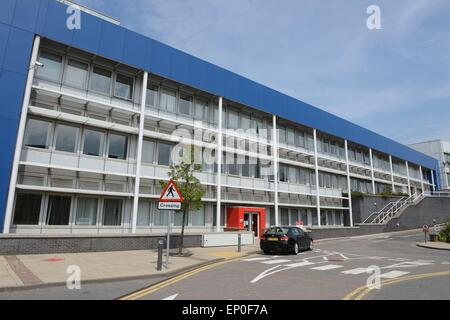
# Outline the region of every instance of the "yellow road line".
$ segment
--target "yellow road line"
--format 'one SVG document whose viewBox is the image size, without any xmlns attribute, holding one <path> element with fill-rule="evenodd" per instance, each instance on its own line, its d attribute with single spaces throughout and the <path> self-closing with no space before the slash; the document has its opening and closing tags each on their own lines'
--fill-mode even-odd
<svg viewBox="0 0 450 320">
<path fill-rule="evenodd" d="M 406 276 L 395 279 L 386 280 L 381 282 L 381 286 L 387 286 L 406 281 L 422 279 L 440 276 L 450 275 L 450 271 L 445 271 L 441 272 L 438 272 L 421 274 Z M 369 294 L 373 289 L 366 286 L 362 286 L 347 294 L 342 300 L 361 300 Z"/>
<path fill-rule="evenodd" d="M 138 291 L 126 296 L 121 297 L 119 300 L 136 300 L 145 296 L 153 293 L 163 288 L 171 285 L 184 279 L 196 274 L 219 266 L 230 262 L 236 259 L 227 259 L 227 260 L 207 265 L 179 275 L 161 282 L 157 284 L 144 289 Z"/>
</svg>

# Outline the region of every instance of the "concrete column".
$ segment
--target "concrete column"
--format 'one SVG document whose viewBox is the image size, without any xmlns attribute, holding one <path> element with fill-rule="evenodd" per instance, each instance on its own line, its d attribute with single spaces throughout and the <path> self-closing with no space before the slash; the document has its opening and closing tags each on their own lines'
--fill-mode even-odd
<svg viewBox="0 0 450 320">
<path fill-rule="evenodd" d="M 352 207 L 351 185 L 350 170 L 349 166 L 348 147 L 348 142 L 349 141 L 345 140 L 345 151 L 346 165 L 346 169 L 348 188 L 349 214 L 350 226 L 353 227 Z"/>
<path fill-rule="evenodd" d="M 17 181 L 17 177 L 24 136 L 29 105 L 33 80 L 37 66 L 36 65 L 40 44 L 41 38 L 37 35 L 34 40 L 30 62 L 23 100 L 17 135 L 14 155 L 12 165 L 8 195 L 5 212 L 5 217 L 3 229 L 3 233 L 7 235 L 10 231 L 12 220 L 15 194 Z"/>
<path fill-rule="evenodd" d="M 375 186 L 374 168 L 373 161 L 373 153 L 371 147 L 369 150 L 370 159 L 371 173 L 372 186 L 373 194 L 375 194 L 376 193 Z"/>
<path fill-rule="evenodd" d="M 405 161 L 406 167 L 407 177 L 408 189 L 408 193 L 410 197 L 411 195 L 411 185 L 410 180 L 409 169 L 409 165 L 408 161 Z"/>
<path fill-rule="evenodd" d="M 218 144 L 217 153 L 218 151 L 217 158 L 217 179 L 216 210 L 216 229 L 215 227 L 216 232 L 220 232 L 221 216 L 221 186 L 223 154 L 223 127 L 222 129 L 223 116 L 222 112 L 223 108 L 223 97 L 219 97 L 219 101 L 218 110 L 219 114 L 218 119 Z"/>
<path fill-rule="evenodd" d="M 434 170 L 431 170 L 431 174 L 432 186 L 432 191 L 435 191 L 436 189 L 436 187 L 434 177 Z"/>
<path fill-rule="evenodd" d="M 136 233 L 137 223 L 137 218 L 139 201 L 140 189 L 141 167 L 142 161 L 143 143 L 143 139 L 145 119 L 146 98 L 146 94 L 148 79 L 148 73 L 144 71 L 143 77 L 141 93 L 141 104 L 140 115 L 139 130 L 137 147 L 136 166 L 135 175 L 136 173 L 135 181 L 134 196 L 133 200 L 132 221 L 132 233 Z"/>
<path fill-rule="evenodd" d="M 390 155 L 389 154 L 390 167 L 391 175 L 392 191 L 395 192 L 394 174 L 393 167 L 392 156 Z"/>
<path fill-rule="evenodd" d="M 274 165 L 273 163 L 274 173 L 274 205 L 275 221 L 275 225 L 279 225 L 279 221 L 278 194 L 278 146 L 277 123 L 277 119 L 275 115 L 273 115 L 272 134 L 272 147 L 273 159 Z"/>
<path fill-rule="evenodd" d="M 317 196 L 316 194 L 317 208 L 317 212 L 318 226 L 321 226 L 321 222 L 320 217 L 321 213 L 320 212 L 320 196 L 319 177 L 318 155 L 317 140 L 317 130 L 315 129 L 313 130 L 314 146 L 315 173 L 316 183 L 316 190 Z"/>
<path fill-rule="evenodd" d="M 421 182 L 422 193 L 424 193 L 425 192 L 424 187 L 423 175 L 422 166 L 419 166 L 419 170 L 420 174 Z"/>
</svg>

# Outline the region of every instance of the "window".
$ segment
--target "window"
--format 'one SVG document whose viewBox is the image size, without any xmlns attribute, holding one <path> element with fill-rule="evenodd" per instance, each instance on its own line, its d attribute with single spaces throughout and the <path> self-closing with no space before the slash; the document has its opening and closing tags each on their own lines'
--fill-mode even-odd
<svg viewBox="0 0 450 320">
<path fill-rule="evenodd" d="M 286 128 L 285 128 L 281 126 L 280 126 L 278 130 L 278 139 L 279 143 L 285 143 L 286 141 Z"/>
<path fill-rule="evenodd" d="M 328 211 L 327 214 L 327 224 L 330 225 L 335 225 L 334 218 L 334 212 L 332 211 Z"/>
<path fill-rule="evenodd" d="M 251 169 L 249 162 L 250 162 L 248 157 L 245 158 L 245 162 L 246 163 L 242 164 L 242 176 L 246 177 L 250 177 L 251 176 L 250 167 Z"/>
<path fill-rule="evenodd" d="M 138 211 L 137 220 L 137 225 L 140 226 L 149 226 L 150 224 L 150 209 L 151 203 L 148 201 L 139 201 Z"/>
<path fill-rule="evenodd" d="M 229 110 L 227 113 L 228 115 L 228 128 L 233 129 L 237 129 L 239 126 L 239 120 L 238 113 L 234 111 Z"/>
<path fill-rule="evenodd" d="M 79 129 L 75 127 L 64 125 L 58 124 L 56 130 L 56 141 L 55 150 L 59 151 L 68 152 L 72 152 L 72 153 L 76 151 L 76 143 Z"/>
<path fill-rule="evenodd" d="M 24 194 L 18 193 L 16 197 L 16 201 L 15 208 L 13 224 L 16 225 L 38 225 L 41 207 L 42 197 L 41 195 L 33 194 Z"/>
<path fill-rule="evenodd" d="M 118 199 L 105 199 L 104 201 L 103 218 L 103 225 L 106 226 L 119 226 L 121 225 L 122 215 L 122 200 Z"/>
<path fill-rule="evenodd" d="M 161 210 L 159 210 L 159 209 L 155 211 L 154 220 L 154 225 L 157 226 L 167 226 L 168 224 L 168 216 L 171 211 Z"/>
<path fill-rule="evenodd" d="M 163 90 L 162 88 L 161 96 L 160 109 L 163 110 L 174 113 L 176 108 L 176 92 L 172 90 L 164 88 Z"/>
<path fill-rule="evenodd" d="M 342 225 L 341 212 L 335 212 L 335 225 Z"/>
<path fill-rule="evenodd" d="M 133 89 L 133 78 L 121 74 L 117 74 L 116 78 L 115 89 L 115 96 L 120 98 L 127 99 L 132 99 Z"/>
<path fill-rule="evenodd" d="M 144 163 L 153 164 L 154 162 L 154 156 L 155 146 L 155 142 L 147 140 L 143 140 L 142 158 L 142 162 Z"/>
<path fill-rule="evenodd" d="M 227 173 L 230 175 L 239 175 L 239 166 L 237 163 L 237 156 L 235 153 L 234 156 L 232 154 L 228 154 L 226 158 L 227 164 Z"/>
<path fill-rule="evenodd" d="M 94 66 L 92 75 L 90 81 L 90 89 L 99 93 L 110 95 L 111 93 L 111 82 L 112 72 L 103 68 L 95 67 Z"/>
<path fill-rule="evenodd" d="M 200 209 L 191 211 L 191 217 L 192 225 L 195 226 L 204 226 L 205 224 L 205 207 L 201 208 Z"/>
<path fill-rule="evenodd" d="M 126 136 L 114 134 L 110 134 L 109 139 L 109 148 L 108 157 L 112 159 L 118 159 L 125 160 L 127 156 L 127 147 L 128 139 Z"/>
<path fill-rule="evenodd" d="M 309 223 L 308 218 L 308 214 L 306 210 L 301 210 L 300 216 L 300 220 L 302 221 L 304 225 L 308 225 Z"/>
<path fill-rule="evenodd" d="M 87 129 L 85 132 L 84 143 L 84 148 L 83 153 L 86 155 L 96 156 L 100 156 L 103 155 L 103 149 L 102 151 L 103 146 L 104 134 L 103 132 L 91 130 Z"/>
<path fill-rule="evenodd" d="M 240 128 L 247 130 L 251 128 L 251 120 L 249 115 L 242 114 L 241 117 L 241 123 Z"/>
<path fill-rule="evenodd" d="M 206 122 L 207 122 L 208 118 L 208 114 L 207 113 L 208 109 L 208 105 L 207 102 L 197 99 L 196 100 L 194 114 L 194 118 L 197 120 L 202 120 Z"/>
<path fill-rule="evenodd" d="M 317 212 L 312 212 L 311 218 L 312 216 L 312 225 L 318 225 L 318 221 Z"/>
<path fill-rule="evenodd" d="M 160 165 L 169 166 L 171 162 L 171 154 L 173 146 L 170 144 L 159 142 L 158 145 L 158 164 Z"/>
<path fill-rule="evenodd" d="M 324 226 L 328 223 L 326 223 L 327 221 L 327 216 L 325 212 L 321 212 L 320 217 L 321 225 Z"/>
<path fill-rule="evenodd" d="M 79 88 L 85 89 L 86 85 L 88 72 L 88 64 L 87 64 L 70 59 L 68 62 L 65 74 L 65 81 L 64 79 L 65 84 Z"/>
<path fill-rule="evenodd" d="M 146 97 L 146 106 L 154 108 L 157 108 L 158 90 L 158 86 L 150 84 L 149 84 L 147 88 Z"/>
<path fill-rule="evenodd" d="M 95 226 L 97 221 L 98 199 L 92 198 L 80 197 L 77 201 L 76 219 L 75 223 L 76 225 L 91 226 Z"/>
<path fill-rule="evenodd" d="M 295 145 L 295 134 L 293 129 L 292 128 L 288 128 L 287 131 L 287 143 L 291 145 Z"/>
<path fill-rule="evenodd" d="M 60 79 L 61 73 L 62 57 L 58 55 L 47 52 L 41 52 L 39 60 L 44 66 L 37 68 L 36 75 L 41 78 L 50 80 L 55 81 L 59 81 Z"/>
<path fill-rule="evenodd" d="M 71 205 L 71 197 L 65 196 L 50 196 L 49 201 L 47 213 L 47 225 L 63 226 L 69 224 L 70 213 Z"/>
<path fill-rule="evenodd" d="M 43 149 L 47 149 L 49 146 L 50 135 L 51 123 L 49 122 L 39 120 L 35 119 L 29 119 L 28 122 L 25 135 L 25 145 L 29 147 L 39 148 Z"/>
<path fill-rule="evenodd" d="M 184 94 L 180 94 L 179 112 L 181 114 L 190 116 L 192 112 L 193 98 L 192 96 Z"/>
<path fill-rule="evenodd" d="M 281 211 L 281 224 L 285 226 L 289 225 L 289 210 L 287 209 L 282 208 Z"/>
<path fill-rule="evenodd" d="M 290 212 L 290 223 L 291 225 L 295 225 L 298 220 L 299 220 L 298 217 L 298 213 L 297 209 L 291 209 Z"/>
<path fill-rule="evenodd" d="M 183 214 L 183 212 L 181 211 L 174 211 L 171 217 L 172 217 L 173 221 L 170 222 L 172 222 L 174 226 L 182 226 Z M 185 223 L 186 226 L 188 224 L 186 220 Z"/>
</svg>

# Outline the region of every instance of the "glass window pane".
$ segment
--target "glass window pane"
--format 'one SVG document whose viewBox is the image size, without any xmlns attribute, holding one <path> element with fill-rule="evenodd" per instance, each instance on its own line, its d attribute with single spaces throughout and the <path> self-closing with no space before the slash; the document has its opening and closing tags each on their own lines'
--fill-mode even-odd
<svg viewBox="0 0 450 320">
<path fill-rule="evenodd" d="M 62 57 L 48 52 L 41 52 L 39 60 L 43 65 L 42 67 L 38 67 L 36 71 L 37 76 L 46 79 L 54 81 L 59 81 L 60 79 L 61 71 Z"/>
<path fill-rule="evenodd" d="M 133 87 L 133 79 L 132 77 L 128 77 L 120 74 L 117 74 L 116 78 L 115 89 L 115 96 L 118 97 L 126 99 L 132 99 Z"/>
<path fill-rule="evenodd" d="M 237 129 L 239 125 L 239 120 L 238 113 L 234 111 L 229 110 L 227 113 L 228 115 L 228 128 L 235 129 Z"/>
<path fill-rule="evenodd" d="M 33 119 L 29 119 L 28 122 L 25 135 L 25 146 L 45 149 L 49 147 L 49 143 L 50 129 L 51 123 L 49 122 Z"/>
<path fill-rule="evenodd" d="M 176 108 L 176 92 L 172 90 L 167 89 L 163 88 L 165 89 L 162 89 L 161 96 L 160 109 L 163 110 L 174 113 Z"/>
<path fill-rule="evenodd" d="M 312 212 L 311 216 L 312 218 L 312 225 L 318 225 L 318 221 L 317 212 Z"/>
<path fill-rule="evenodd" d="M 327 218 L 326 212 L 321 212 L 320 219 L 321 221 L 321 225 L 324 226 L 328 223 L 325 222 L 327 221 L 326 216 Z"/>
<path fill-rule="evenodd" d="M 55 149 L 58 151 L 71 152 L 75 152 L 76 150 L 76 143 L 79 129 L 75 127 L 63 125 L 58 125 L 56 131 L 56 136 L 57 134 Z"/>
<path fill-rule="evenodd" d="M 174 226 L 182 226 L 183 212 L 181 211 L 174 211 L 171 217 L 172 217 L 173 221 L 172 222 Z M 188 223 L 187 220 L 186 218 L 185 225 L 189 224 Z"/>
<path fill-rule="evenodd" d="M 158 87 L 154 85 L 149 84 L 148 89 L 147 87 L 146 106 L 148 106 L 153 108 L 157 108 L 158 89 Z"/>
<path fill-rule="evenodd" d="M 298 218 L 298 213 L 297 209 L 291 209 L 290 216 L 290 224 L 292 225 L 296 225 L 296 223 L 299 219 Z"/>
<path fill-rule="evenodd" d="M 245 130 L 247 130 L 251 128 L 251 121 L 250 116 L 243 114 L 241 116 L 241 128 Z"/>
<path fill-rule="evenodd" d="M 289 225 L 289 211 L 290 210 L 282 208 L 284 209 L 281 209 L 281 224 L 286 226 Z"/>
<path fill-rule="evenodd" d="M 169 144 L 160 142 L 158 144 L 158 164 L 160 165 L 169 166 L 171 162 L 171 154 L 173 146 Z"/>
<path fill-rule="evenodd" d="M 192 226 L 204 226 L 205 224 L 205 212 L 204 207 L 194 211 L 191 211 L 191 216 Z"/>
<path fill-rule="evenodd" d="M 94 67 L 93 72 L 91 76 L 90 83 L 90 89 L 94 91 L 108 95 L 110 95 L 111 91 L 111 82 L 112 72 L 108 70 L 97 67 Z"/>
<path fill-rule="evenodd" d="M 78 225 L 92 226 L 96 225 L 97 219 L 98 199 L 94 198 L 86 198 L 78 198 L 77 205 L 76 215 L 76 219 L 75 224 Z"/>
<path fill-rule="evenodd" d="M 16 197 L 15 209 L 14 216 L 13 225 L 39 225 L 39 219 L 41 207 L 42 196 L 34 194 L 22 194 L 18 193 Z"/>
<path fill-rule="evenodd" d="M 50 196 L 49 201 L 47 213 L 47 225 L 56 225 L 61 226 L 69 224 L 70 213 L 71 203 L 71 197 L 63 196 Z"/>
<path fill-rule="evenodd" d="M 85 132 L 84 144 L 84 148 L 83 153 L 86 155 L 96 156 L 100 156 L 103 155 L 102 147 L 103 145 L 104 133 L 102 132 L 87 129 Z"/>
<path fill-rule="evenodd" d="M 155 212 L 154 219 L 154 225 L 157 226 L 167 226 L 168 224 L 168 215 L 170 211 L 166 210 L 161 210 L 157 209 Z"/>
<path fill-rule="evenodd" d="M 208 106 L 207 102 L 197 99 L 196 100 L 194 116 L 196 120 L 201 120 L 207 122 L 208 122 Z"/>
<path fill-rule="evenodd" d="M 147 140 L 143 140 L 142 160 L 143 163 L 147 163 L 151 164 L 155 161 L 154 160 L 155 142 Z"/>
<path fill-rule="evenodd" d="M 303 225 L 307 225 L 309 224 L 307 211 L 305 210 L 301 210 L 300 219 L 303 223 Z"/>
<path fill-rule="evenodd" d="M 119 226 L 121 225 L 122 215 L 122 200 L 118 199 L 106 199 L 104 200 L 103 221 L 103 225 L 106 226 Z"/>
<path fill-rule="evenodd" d="M 137 221 L 137 225 L 140 226 L 149 226 L 150 224 L 150 207 L 151 203 L 148 201 L 139 201 L 138 212 Z"/>
<path fill-rule="evenodd" d="M 191 115 L 192 111 L 193 97 L 189 95 L 183 94 L 181 94 L 180 97 L 179 109 L 179 113 L 185 115 Z"/>
<path fill-rule="evenodd" d="M 86 86 L 88 70 L 88 64 L 87 64 L 73 60 L 69 60 L 66 70 L 65 75 L 65 83 L 72 86 L 79 88 L 83 88 L 83 90 Z"/>
<path fill-rule="evenodd" d="M 118 159 L 125 160 L 127 156 L 127 145 L 128 139 L 126 136 L 114 134 L 110 134 L 109 143 L 109 150 L 108 157 L 114 159 Z"/>
</svg>

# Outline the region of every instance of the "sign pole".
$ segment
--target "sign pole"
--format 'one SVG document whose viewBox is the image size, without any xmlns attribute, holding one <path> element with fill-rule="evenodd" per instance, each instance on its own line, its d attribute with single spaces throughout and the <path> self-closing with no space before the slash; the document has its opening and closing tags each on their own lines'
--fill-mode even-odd
<svg viewBox="0 0 450 320">
<path fill-rule="evenodd" d="M 167 239 L 166 260 L 166 267 L 168 270 L 169 266 L 169 259 L 170 245 L 170 241 L 171 225 L 171 221 L 172 211 L 169 211 L 168 216 L 168 220 L 167 235 Z"/>
</svg>

